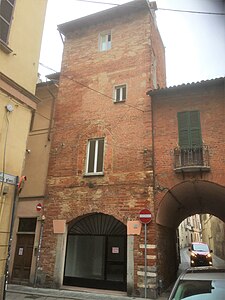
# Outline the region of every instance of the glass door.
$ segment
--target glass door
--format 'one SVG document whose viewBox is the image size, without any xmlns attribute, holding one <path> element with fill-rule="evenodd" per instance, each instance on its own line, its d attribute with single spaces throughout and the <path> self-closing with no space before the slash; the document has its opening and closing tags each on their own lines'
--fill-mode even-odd
<svg viewBox="0 0 225 300">
<path fill-rule="evenodd" d="M 87 236 L 79 235 L 75 236 L 71 235 L 68 238 L 67 253 L 65 271 L 65 276 L 72 277 L 104 280 L 105 266 L 105 236 Z"/>
<path fill-rule="evenodd" d="M 107 239 L 107 247 L 106 268 L 106 280 L 111 281 L 122 282 L 120 283 L 124 282 L 125 278 L 124 279 L 126 272 L 126 265 L 125 261 L 126 261 L 125 257 L 126 253 L 125 244 L 125 238 L 122 236 L 108 236 Z"/>
<path fill-rule="evenodd" d="M 106 215 L 99 213 L 97 213 L 83 218 L 72 224 L 68 234 L 66 256 L 65 262 L 64 279 L 63 284 L 66 285 L 95 288 L 126 291 L 126 236 L 126 226 L 111 216 Z"/>
</svg>

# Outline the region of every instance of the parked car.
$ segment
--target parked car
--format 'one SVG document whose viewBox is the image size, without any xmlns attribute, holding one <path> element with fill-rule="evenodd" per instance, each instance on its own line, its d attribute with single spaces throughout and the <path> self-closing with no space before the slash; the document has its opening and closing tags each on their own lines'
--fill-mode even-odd
<svg viewBox="0 0 225 300">
<path fill-rule="evenodd" d="M 169 300 L 178 300 L 182 299 L 189 300 L 225 300 L 225 269 L 221 269 L 208 266 L 204 267 L 199 267 L 189 268 L 182 273 L 177 280 L 168 299 Z"/>
<path fill-rule="evenodd" d="M 209 249 L 208 245 L 206 243 L 198 242 L 193 242 L 191 245 L 190 249 L 189 247 L 190 255 L 190 265 L 191 267 L 200 266 L 212 266 L 212 256 L 211 254 L 213 251 Z"/>
</svg>

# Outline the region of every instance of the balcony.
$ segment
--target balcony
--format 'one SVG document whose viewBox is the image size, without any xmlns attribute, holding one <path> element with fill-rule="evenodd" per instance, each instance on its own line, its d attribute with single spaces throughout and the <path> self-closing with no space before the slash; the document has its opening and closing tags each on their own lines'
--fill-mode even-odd
<svg viewBox="0 0 225 300">
<path fill-rule="evenodd" d="M 209 150 L 207 145 L 201 145 L 203 146 L 189 147 L 176 147 L 174 150 L 174 169 L 176 173 L 191 172 L 206 172 L 210 171 L 209 158 Z"/>
</svg>

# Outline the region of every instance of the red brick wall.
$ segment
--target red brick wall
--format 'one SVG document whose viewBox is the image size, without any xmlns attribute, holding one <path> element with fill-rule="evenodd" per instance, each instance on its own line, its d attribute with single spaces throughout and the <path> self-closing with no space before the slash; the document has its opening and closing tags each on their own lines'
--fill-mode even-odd
<svg viewBox="0 0 225 300">
<path fill-rule="evenodd" d="M 156 214 L 161 204 L 167 195 L 167 191 L 172 189 L 177 185 L 186 181 L 203 181 L 225 186 L 225 160 L 223 154 L 225 145 L 224 134 L 224 119 L 225 107 L 224 88 L 223 84 L 216 85 L 210 84 L 203 84 L 201 85 L 195 85 L 178 88 L 153 96 L 153 107 L 154 149 L 155 200 Z M 210 172 L 183 173 L 175 173 L 174 168 L 174 161 L 173 150 L 178 144 L 178 132 L 177 113 L 183 111 L 193 111 L 196 110 L 200 111 L 200 118 L 203 143 L 209 146 L 210 162 Z M 175 274 L 174 265 L 175 251 L 172 245 L 174 238 L 165 232 L 170 229 L 160 226 L 158 228 L 158 252 L 159 258 L 160 274 L 164 274 L 165 284 L 169 285 L 168 268 L 173 271 L 174 276 Z M 173 212 L 173 218 L 178 218 L 179 212 Z M 157 186 L 167 188 L 163 191 L 157 190 Z M 164 257 L 171 258 L 166 262 L 159 257 Z M 173 234 L 171 228 L 171 234 L 175 236 L 175 227 Z M 199 196 L 196 195 L 196 202 Z M 165 241 L 167 241 L 167 245 L 165 247 Z M 214 205 L 223 205 L 218 203 Z"/>
<path fill-rule="evenodd" d="M 208 145 L 210 149 L 210 165 L 211 171 L 202 174 L 198 173 L 194 174 L 194 177 L 199 179 L 206 180 L 223 185 L 225 184 L 225 160 L 221 154 L 223 151 L 225 145 L 223 129 L 224 125 L 224 117 L 225 107 L 223 85 L 213 88 L 212 86 L 197 88 L 188 88 L 166 95 L 154 100 L 154 136 L 155 170 L 155 174 L 157 178 L 157 182 L 162 186 L 170 188 L 184 180 L 182 174 L 175 174 L 173 162 L 173 150 L 178 144 L 178 133 L 177 112 L 199 110 L 200 114 L 202 137 L 204 144 Z M 193 172 L 190 176 L 186 174 L 184 179 L 193 178 Z"/>
<path fill-rule="evenodd" d="M 145 93 L 152 87 L 151 68 L 151 42 L 157 55 L 158 65 L 158 82 L 161 86 L 165 86 L 164 50 L 156 29 L 148 24 L 150 19 L 148 12 L 139 12 L 116 19 L 74 32 L 67 37 L 64 51 L 58 98 L 56 103 L 55 122 L 48 176 L 48 198 L 45 204 L 46 221 L 43 240 L 42 261 L 43 270 L 50 282 L 53 276 L 56 250 L 56 238 L 52 231 L 52 219 L 64 219 L 68 222 L 81 215 L 93 212 L 100 212 L 111 215 L 126 224 L 127 220 L 137 220 L 140 209 L 147 207 L 152 210 L 154 219 L 154 205 L 151 191 L 148 187 L 153 185 L 152 172 L 152 154 L 151 135 L 152 131 L 150 99 Z M 89 138 L 105 137 L 104 176 L 84 177 L 87 142 Z M 98 37 L 99 33 L 108 29 L 112 29 L 112 49 L 104 52 L 98 52 Z M 112 103 L 113 86 L 127 83 L 127 100 L 123 103 Z M 155 243 L 155 232 L 154 223 L 148 233 L 149 243 Z M 144 263 L 143 253 L 139 258 L 135 256 L 135 270 Z M 139 251 L 138 244 L 143 242 L 141 236 L 135 244 L 135 251 Z M 89 189 L 89 183 L 93 183 L 93 187 Z"/>
</svg>

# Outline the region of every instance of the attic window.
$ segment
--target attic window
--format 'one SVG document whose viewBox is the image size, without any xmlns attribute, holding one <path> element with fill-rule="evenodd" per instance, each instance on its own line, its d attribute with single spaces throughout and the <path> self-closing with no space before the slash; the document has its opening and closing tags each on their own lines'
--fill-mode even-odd
<svg viewBox="0 0 225 300">
<path fill-rule="evenodd" d="M 110 49 L 111 49 L 111 32 L 103 32 L 105 33 L 100 33 L 99 40 L 99 47 L 100 51 L 106 51 Z"/>
</svg>

